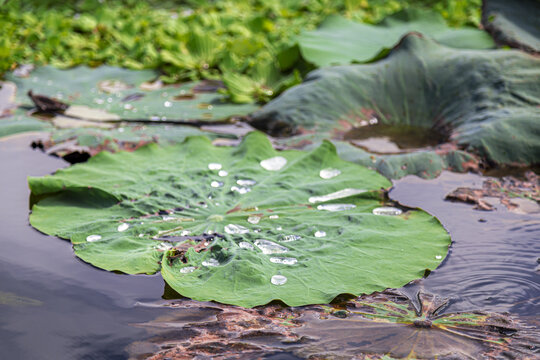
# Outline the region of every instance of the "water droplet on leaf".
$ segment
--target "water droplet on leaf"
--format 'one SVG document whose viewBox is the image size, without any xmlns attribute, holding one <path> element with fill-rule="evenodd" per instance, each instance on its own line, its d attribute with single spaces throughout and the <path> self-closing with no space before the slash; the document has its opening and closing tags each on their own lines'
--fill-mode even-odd
<svg viewBox="0 0 540 360">
<path fill-rule="evenodd" d="M 287 161 L 284 157 L 278 156 L 267 159 L 261 161 L 260 164 L 263 168 L 269 171 L 277 171 L 281 169 L 286 165 Z"/>
<path fill-rule="evenodd" d="M 352 209 L 356 207 L 356 205 L 352 204 L 322 204 L 317 206 L 318 211 L 319 210 L 324 210 L 332 212 L 339 211 L 343 211 Z"/>
<path fill-rule="evenodd" d="M 256 184 L 256 181 L 252 180 L 244 179 L 238 179 L 236 183 L 241 186 L 252 186 Z"/>
<path fill-rule="evenodd" d="M 228 172 L 224 170 L 220 170 L 218 173 L 218 174 L 220 177 L 224 177 L 228 175 Z"/>
<path fill-rule="evenodd" d="M 265 254 L 284 253 L 288 251 L 288 248 L 268 240 L 260 239 L 259 239 L 255 241 L 255 245 Z"/>
<path fill-rule="evenodd" d="M 271 283 L 275 285 L 283 285 L 287 282 L 287 278 L 285 276 L 281 275 L 273 275 L 271 279 Z"/>
<path fill-rule="evenodd" d="M 192 266 L 187 266 L 189 267 L 184 267 L 180 269 L 180 272 L 183 273 L 189 273 L 193 272 L 196 268 Z"/>
<path fill-rule="evenodd" d="M 215 259 L 211 258 L 211 259 L 206 260 L 202 262 L 202 265 L 206 267 L 216 267 L 220 265 L 219 261 Z"/>
<path fill-rule="evenodd" d="M 249 223 L 254 224 L 258 224 L 260 221 L 260 217 L 258 216 L 249 216 L 247 220 Z"/>
<path fill-rule="evenodd" d="M 119 232 L 123 232 L 127 230 L 129 228 L 129 224 L 125 223 L 120 224 L 117 228 L 118 233 Z"/>
<path fill-rule="evenodd" d="M 241 194 L 245 194 L 251 191 L 251 188 L 243 187 L 232 186 L 231 189 L 231 191 L 240 193 Z"/>
<path fill-rule="evenodd" d="M 244 234 L 249 232 L 249 229 L 243 226 L 234 224 L 227 224 L 224 229 L 226 233 L 231 234 Z"/>
<path fill-rule="evenodd" d="M 90 235 L 86 237 L 86 241 L 91 242 L 98 241 L 102 239 L 102 236 L 100 235 Z"/>
<path fill-rule="evenodd" d="M 301 236 L 297 235 L 282 235 L 281 239 L 280 241 L 284 242 L 288 242 L 295 241 L 301 239 Z"/>
<path fill-rule="evenodd" d="M 223 182 L 217 181 L 212 181 L 210 185 L 212 186 L 210 187 L 216 188 L 221 187 L 225 184 Z"/>
<path fill-rule="evenodd" d="M 394 207 L 379 207 L 374 209 L 373 208 L 372 213 L 375 215 L 379 215 L 396 216 L 402 214 L 402 210 Z"/>
<path fill-rule="evenodd" d="M 244 241 L 239 243 L 239 247 L 245 249 L 254 250 L 254 248 L 252 244 L 248 242 L 247 242 Z"/>
<path fill-rule="evenodd" d="M 208 165 L 208 169 L 213 170 L 218 170 L 222 169 L 222 165 L 218 163 L 209 163 Z"/>
<path fill-rule="evenodd" d="M 326 195 L 318 196 L 312 196 L 307 200 L 311 203 L 324 202 L 332 200 L 340 199 L 366 192 L 366 190 L 361 189 L 345 188 L 347 189 L 340 190 Z"/>
<path fill-rule="evenodd" d="M 324 237 L 326 236 L 326 232 L 324 231 L 318 230 L 320 231 L 316 231 L 314 235 L 316 237 L 321 238 L 319 237 Z"/>
<path fill-rule="evenodd" d="M 271 257 L 270 260 L 273 263 L 275 263 L 287 265 L 293 265 L 297 263 L 297 259 L 296 258 L 288 257 Z"/>
<path fill-rule="evenodd" d="M 321 178 L 326 179 L 330 179 L 335 177 L 341 174 L 341 171 L 337 169 L 331 168 L 327 168 L 322 170 L 321 170 L 319 174 Z"/>
</svg>

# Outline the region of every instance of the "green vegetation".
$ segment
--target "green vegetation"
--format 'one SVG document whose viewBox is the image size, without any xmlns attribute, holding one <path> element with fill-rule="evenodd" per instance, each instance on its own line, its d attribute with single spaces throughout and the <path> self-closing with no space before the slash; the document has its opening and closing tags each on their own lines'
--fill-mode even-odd
<svg viewBox="0 0 540 360">
<path fill-rule="evenodd" d="M 429 8 L 437 11 L 453 26 L 478 25 L 480 17 L 480 0 L 421 0 L 398 1 L 368 0 L 259 1 L 253 0 L 212 2 L 208 1 L 140 1 L 130 0 L 101 2 L 88 0 L 68 2 L 31 0 L 27 1 L 5 1 L 0 10 L 0 72 L 5 72 L 22 63 L 49 64 L 59 67 L 70 67 L 83 64 L 97 66 L 102 64 L 115 65 L 132 69 L 161 69 L 164 81 L 173 82 L 201 79 L 225 79 L 234 102 L 250 102 L 253 98 L 264 101 L 283 89 L 299 82 L 301 77 L 310 67 L 300 63 L 293 67 L 287 60 L 294 49 L 295 37 L 302 30 L 312 30 L 330 14 L 339 14 L 357 21 L 376 23 L 389 14 L 411 6 Z"/>
</svg>

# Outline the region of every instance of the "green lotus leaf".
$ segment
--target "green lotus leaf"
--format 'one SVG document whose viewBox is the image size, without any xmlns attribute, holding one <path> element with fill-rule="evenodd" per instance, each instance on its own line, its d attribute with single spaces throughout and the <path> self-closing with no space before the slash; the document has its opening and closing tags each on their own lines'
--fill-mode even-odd
<svg viewBox="0 0 540 360">
<path fill-rule="evenodd" d="M 289 90 L 252 115 L 252 125 L 275 134 L 286 133 L 309 133 L 314 131 L 329 138 L 336 134 L 357 127 L 356 132 L 371 119 L 373 123 L 392 125 L 408 125 L 438 131 L 463 150 L 477 153 L 493 164 L 532 164 L 540 162 L 540 59 L 518 51 L 494 50 L 458 50 L 446 47 L 416 34 L 410 34 L 402 39 L 387 58 L 376 63 L 325 68 L 310 73 L 303 84 Z"/>
<path fill-rule="evenodd" d="M 48 131 L 52 129 L 52 126 L 46 121 L 39 120 L 30 116 L 26 115 L 24 111 L 19 110 L 15 110 L 14 114 L 4 117 L 0 117 L 0 138 L 7 136 L 25 132 L 44 131 Z"/>
<path fill-rule="evenodd" d="M 94 69 L 84 66 L 63 70 L 48 66 L 44 66 L 33 71 L 28 78 L 20 78 L 8 73 L 7 77 L 17 85 L 17 100 L 20 104 L 31 105 L 31 101 L 26 94 L 30 89 L 34 93 L 48 96 L 66 102 L 71 105 L 81 105 L 106 111 L 128 121 L 144 120 L 157 122 L 165 120 L 170 121 L 187 121 L 194 120 L 210 122 L 229 118 L 233 116 L 245 115 L 255 110 L 257 106 L 250 104 L 239 105 L 228 103 L 225 96 L 216 92 L 218 84 L 203 82 L 186 83 L 179 86 L 162 86 L 149 83 L 158 77 L 158 72 L 151 70 L 129 70 L 115 67 L 103 66 Z M 85 118 L 84 112 L 77 111 L 76 116 Z"/>
<path fill-rule="evenodd" d="M 33 199 L 37 199 L 30 217 L 31 224 L 42 232 L 71 240 L 77 256 L 99 268 L 130 273 L 153 273 L 160 270 L 166 282 L 182 295 L 198 300 L 212 300 L 248 307 L 265 304 L 275 299 L 294 305 L 328 302 L 341 293 L 359 294 L 400 286 L 436 267 L 446 255 L 450 241 L 449 235 L 435 218 L 420 210 L 378 209 L 382 204 L 382 189 L 392 186 L 390 182 L 372 170 L 340 159 L 331 143 L 326 142 L 311 152 L 274 150 L 263 133 L 250 133 L 237 148 L 215 147 L 205 137 L 190 137 L 183 143 L 168 148 L 151 144 L 134 152 L 100 153 L 85 163 L 60 170 L 52 176 L 28 179 Z"/>
<path fill-rule="evenodd" d="M 540 1 L 536 0 L 523 0 L 515 2 L 511 2 L 502 0 L 483 0 L 483 6 L 482 23 L 486 30 L 492 34 L 496 42 L 501 45 L 507 45 L 513 47 L 522 49 L 529 52 L 540 53 L 540 22 L 539 18 L 540 10 Z"/>
<path fill-rule="evenodd" d="M 338 15 L 333 15 L 326 19 L 317 30 L 304 32 L 298 37 L 298 42 L 303 58 L 319 67 L 357 62 L 367 62 L 385 54 L 396 44 L 403 35 L 410 32 L 419 32 L 436 40 L 440 43 L 454 48 L 477 49 L 488 49 L 494 47 L 494 42 L 487 33 L 475 28 L 450 28 L 440 14 L 428 10 L 412 9 L 407 9 L 385 18 L 381 23 L 374 25 L 359 23 L 346 19 Z"/>
</svg>

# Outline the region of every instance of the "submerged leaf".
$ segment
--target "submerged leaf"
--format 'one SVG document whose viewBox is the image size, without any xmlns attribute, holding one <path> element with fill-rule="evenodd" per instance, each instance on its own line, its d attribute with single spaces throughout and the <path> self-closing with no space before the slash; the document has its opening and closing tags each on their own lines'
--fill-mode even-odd
<svg viewBox="0 0 540 360">
<path fill-rule="evenodd" d="M 375 25 L 354 22 L 337 15 L 333 15 L 326 19 L 317 30 L 302 33 L 298 38 L 298 42 L 303 58 L 319 67 L 356 62 L 367 62 L 383 55 L 398 42 L 403 35 L 410 32 L 419 32 L 436 40 L 440 43 L 451 47 L 471 49 L 486 49 L 495 47 L 493 41 L 485 32 L 478 29 L 470 28 L 462 28 L 456 29 L 448 27 L 442 16 L 432 11 L 415 9 L 407 9 L 386 18 L 380 23 Z"/>
<path fill-rule="evenodd" d="M 321 136 L 328 138 L 337 133 L 359 127 L 373 119 L 376 124 L 408 125 L 437 130 L 463 149 L 477 153 L 493 164 L 531 164 L 540 162 L 540 59 L 517 51 L 507 51 L 457 50 L 442 46 L 417 34 L 410 34 L 402 39 L 387 58 L 373 64 L 334 67 L 318 70 L 309 74 L 304 83 L 284 93 L 252 116 L 252 123 L 255 127 L 275 133 L 303 133 L 314 132 Z"/>
<path fill-rule="evenodd" d="M 327 142 L 309 153 L 296 151 L 276 152 L 262 133 L 251 133 L 238 148 L 213 147 L 207 138 L 194 137 L 179 145 L 161 148 L 151 144 L 132 153 L 99 154 L 88 161 L 43 178 L 30 178 L 29 183 L 33 194 L 41 199 L 33 208 L 30 220 L 32 225 L 43 232 L 72 240 L 76 255 L 100 268 L 131 273 L 153 273 L 161 269 L 163 277 L 171 287 L 183 295 L 198 300 L 212 300 L 249 307 L 265 304 L 277 298 L 290 305 L 328 302 L 341 293 L 368 293 L 390 287 L 397 287 L 423 275 L 426 269 L 434 269 L 446 255 L 450 241 L 449 236 L 435 218 L 419 210 L 411 210 L 397 216 L 375 215 L 372 210 L 381 206 L 381 188 L 388 188 L 391 183 L 373 171 L 339 159 L 333 146 Z M 329 168 L 340 170 L 340 175 L 329 178 L 321 177 L 320 171 Z M 318 205 L 347 204 L 332 207 L 342 211 L 327 211 Z M 288 258 L 279 261 L 270 258 Z"/>
</svg>

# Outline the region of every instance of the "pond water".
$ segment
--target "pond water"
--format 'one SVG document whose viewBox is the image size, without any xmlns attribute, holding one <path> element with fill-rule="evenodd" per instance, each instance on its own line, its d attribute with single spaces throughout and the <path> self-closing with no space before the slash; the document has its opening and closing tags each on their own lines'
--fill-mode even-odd
<svg viewBox="0 0 540 360">
<path fill-rule="evenodd" d="M 409 152 L 435 146 L 446 141 L 446 137 L 442 134 L 429 128 L 423 128 L 414 126 L 398 125 L 377 124 L 375 125 L 369 125 L 355 128 L 345 134 L 343 139 L 349 141 L 353 144 L 370 152 L 380 154 L 392 154 Z"/>
<path fill-rule="evenodd" d="M 170 288 L 166 287 L 160 275 L 146 276 L 122 275 L 99 270 L 77 259 L 67 241 L 44 235 L 31 228 L 28 223 L 28 195 L 27 176 L 43 176 L 68 165 L 65 161 L 45 155 L 29 146 L 36 134 L 27 134 L 0 141 L 0 163 L 2 167 L 0 219 L 0 344 L 2 359 L 124 359 L 129 357 L 126 347 L 136 356 L 146 352 L 133 346 L 151 336 L 147 328 L 135 325 L 162 319 L 176 319 L 183 322 L 192 318 L 192 313 L 180 313 L 181 309 L 169 309 L 158 306 L 141 306 L 140 304 L 159 304 L 164 299 L 180 298 Z M 395 182 L 389 197 L 407 207 L 420 207 L 438 217 L 452 236 L 453 242 L 449 255 L 440 266 L 427 277 L 401 289 L 412 297 L 421 289 L 451 299 L 447 312 L 479 310 L 501 312 L 508 311 L 524 318 L 533 317 L 540 312 L 540 273 L 538 269 L 540 218 L 538 214 L 515 214 L 500 206 L 493 212 L 474 211 L 471 205 L 444 201 L 445 195 L 459 186 L 481 187 L 483 179 L 480 175 L 444 173 L 436 180 L 424 180 L 411 175 Z M 276 359 L 297 358 L 288 352 L 269 351 L 268 358 Z M 216 313 L 214 308 L 202 306 L 197 316 L 204 319 Z M 259 342 L 268 341 L 269 350 L 276 340 L 261 338 Z"/>
</svg>

